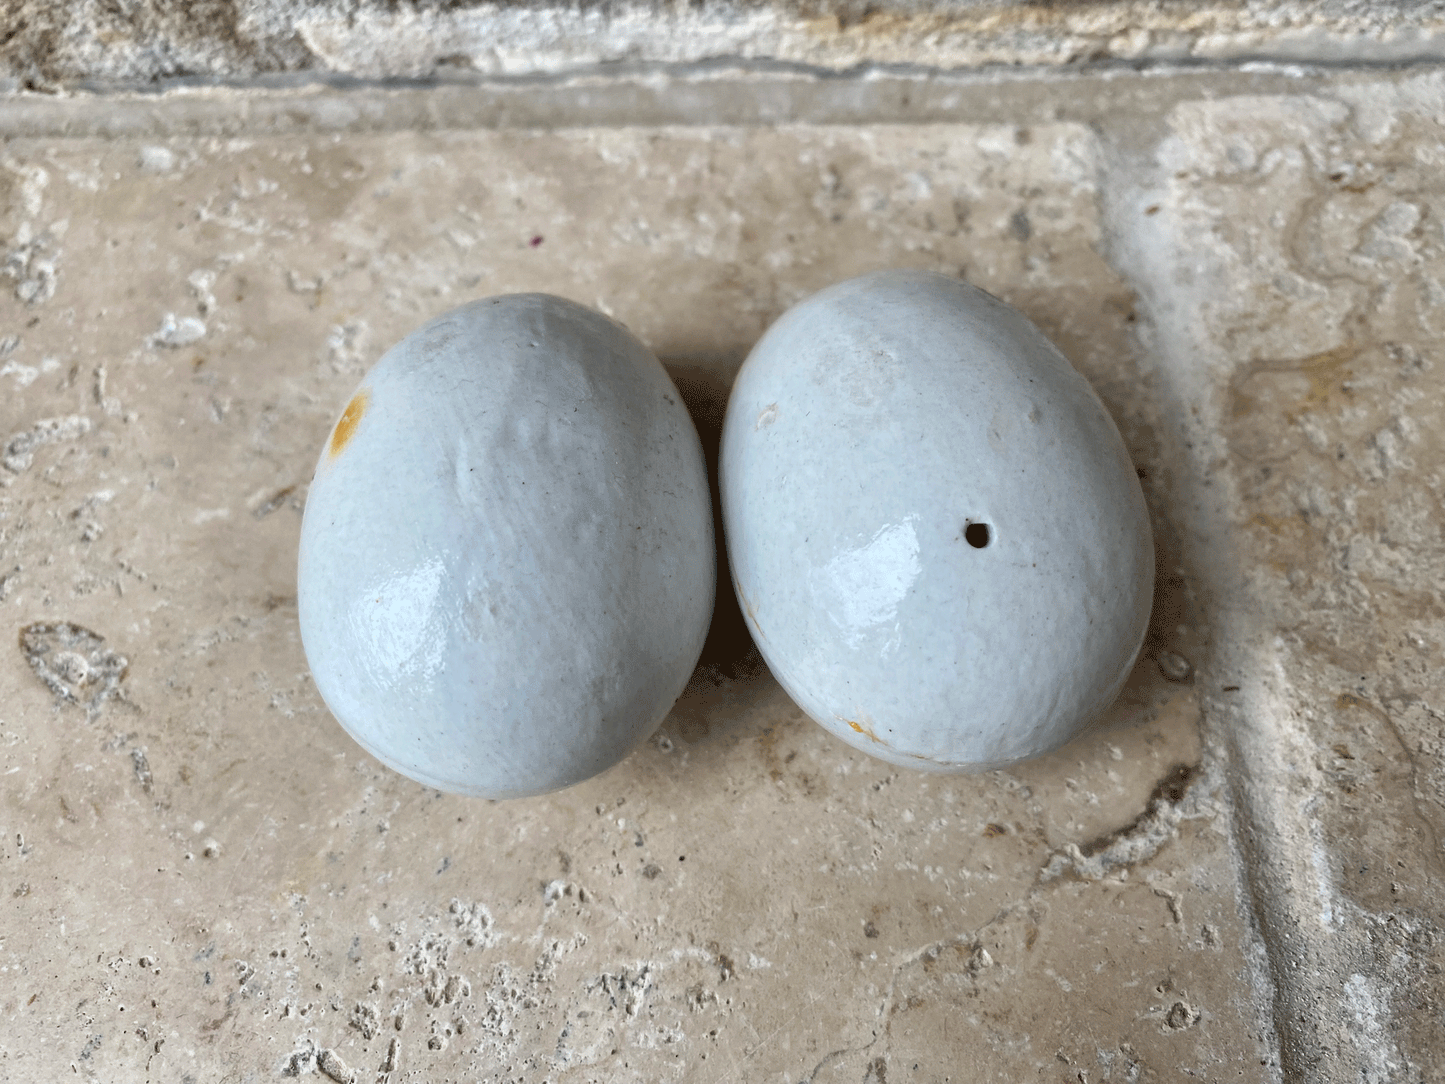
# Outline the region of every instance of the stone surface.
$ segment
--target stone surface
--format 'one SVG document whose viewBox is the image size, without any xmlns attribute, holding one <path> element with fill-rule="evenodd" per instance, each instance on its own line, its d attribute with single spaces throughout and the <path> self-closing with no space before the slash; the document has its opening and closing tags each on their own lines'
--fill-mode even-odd
<svg viewBox="0 0 1445 1084">
<path fill-rule="evenodd" d="M 1445 81 L 1431 75 L 1298 96 L 1181 103 L 1168 114 L 1169 134 L 1158 149 L 1157 204 L 1138 192 L 1141 211 L 1119 225 L 1151 271 L 1161 353 L 1175 355 L 1176 389 L 1195 410 L 1180 414 L 1203 472 L 1198 534 L 1209 541 L 1218 610 L 1216 676 L 1206 700 L 1253 771 L 1239 776 L 1239 796 L 1250 817 L 1275 835 L 1254 863 L 1266 900 L 1261 919 L 1272 942 L 1287 1066 L 1301 1079 L 1432 1080 L 1445 1075 L 1445 1047 L 1440 1043 L 1442 882 L 1444 688 L 1440 682 L 1442 414 L 1439 336 L 1445 327 L 1445 192 L 1437 173 L 1445 152 Z M 1315 1015 L 1320 1001 L 1341 1002 L 1339 1012 Z"/>
<path fill-rule="evenodd" d="M 1059 123 L 1029 130 L 992 126 L 598 131 L 136 141 L 12 141 L 6 151 L 12 284 L 2 317 L 16 340 L 6 356 L 5 609 L 14 628 L 45 622 L 78 630 L 38 660 L 55 672 L 68 645 L 75 704 L 36 673 L 37 649 L 11 650 L 5 663 L 7 946 L 13 970 L 3 1051 L 15 1073 L 41 1074 L 71 1061 L 105 1079 L 222 1068 L 243 1077 L 343 1060 L 347 1066 L 510 1079 L 848 1079 L 918 1062 L 920 1079 L 956 1079 L 967 1057 L 1066 1076 L 1133 1062 L 1170 1076 L 1182 1065 L 1233 1076 L 1269 1059 L 1218 771 L 1200 766 L 1196 697 L 1143 664 L 1107 723 L 1077 745 L 1014 772 L 943 781 L 891 769 L 845 747 L 802 718 L 762 670 L 745 639 L 720 638 L 659 738 L 611 773 L 550 799 L 494 804 L 441 797 L 380 768 L 329 720 L 307 677 L 294 622 L 294 554 L 305 485 L 333 416 L 372 357 L 426 317 L 472 295 L 545 288 L 614 312 L 669 362 L 707 425 L 745 348 L 786 305 L 833 279 L 891 263 L 960 272 L 1029 311 L 1095 380 L 1142 465 L 1155 462 L 1154 409 L 1128 338 L 1129 292 L 1098 253 L 1097 146 L 1084 128 Z M 113 686 L 89 679 L 105 649 L 129 660 Z M 1146 816 L 1156 784 L 1181 780 Z"/>
<path fill-rule="evenodd" d="M 88 86 L 176 81 L 222 81 L 281 76 L 452 80 L 589 70 L 597 64 L 714 65 L 719 61 L 806 66 L 837 71 L 870 66 L 919 66 L 943 69 L 984 66 L 1095 67 L 1273 61 L 1289 63 L 1344 60 L 1401 63 L 1439 59 L 1445 49 L 1445 6 L 1438 0 L 1075 0 L 1041 4 L 1024 0 L 702 0 L 685 4 L 643 0 L 320 0 L 300 5 L 282 0 L 133 0 L 125 4 L 6 0 L 0 39 L 0 75 L 18 87 L 51 92 Z"/>
<path fill-rule="evenodd" d="M 539 87 L 188 93 L 93 100 L 8 99 L 0 113 L 0 616 L 0 1075 L 17 1080 L 349 1079 L 623 1081 L 1425 1081 L 1440 1077 L 1441 792 L 1439 539 L 1442 75 L 1350 72 L 1308 77 L 1231 73 L 1051 80 L 627 77 Z M 431 315 L 488 292 L 547 289 L 614 313 L 666 361 L 713 450 L 729 378 L 751 343 L 786 305 L 831 282 L 889 264 L 960 273 L 1028 313 L 1100 391 L 1144 477 L 1159 557 L 1159 591 L 1144 658 L 1101 727 L 1046 759 L 986 776 L 942 779 L 893 769 L 850 750 L 805 720 L 763 670 L 735 611 L 720 610 L 695 679 L 655 740 L 606 775 L 549 798 L 497 804 L 436 795 L 385 770 L 344 737 L 309 684 L 294 622 L 294 553 L 309 472 L 336 411 L 379 352 Z"/>
</svg>

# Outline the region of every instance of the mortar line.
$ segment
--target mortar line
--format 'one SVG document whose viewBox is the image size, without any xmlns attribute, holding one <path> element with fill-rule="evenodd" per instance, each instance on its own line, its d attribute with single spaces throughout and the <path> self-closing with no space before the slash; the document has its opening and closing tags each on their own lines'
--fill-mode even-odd
<svg viewBox="0 0 1445 1084">
<path fill-rule="evenodd" d="M 1378 77 L 1382 70 L 1415 73 L 1445 69 L 1445 46 L 1442 55 L 1411 64 L 1260 62 L 1232 65 L 1206 63 L 1118 66 L 940 69 L 872 65 L 843 72 L 763 62 L 598 69 L 548 76 L 383 80 L 317 75 L 248 81 L 175 81 L 149 87 L 99 86 L 50 95 L 24 91 L 0 92 L 0 138 L 119 138 L 348 132 L 587 129 L 601 127 L 771 127 L 784 124 L 842 125 L 1078 121 L 1087 123 L 1125 107 L 1161 109 L 1161 102 L 1188 96 L 1293 93 L 1327 82 Z M 998 89 L 1012 91 L 1009 105 L 996 101 Z M 1021 109 L 1017 99 L 1032 92 L 1034 99 Z"/>
<path fill-rule="evenodd" d="M 1056 78 L 1126 75 L 1168 75 L 1268 70 L 1292 76 L 1357 71 L 1390 72 L 1445 65 L 1445 32 L 1431 45 L 1397 57 L 1364 57 L 1343 43 L 1333 54 L 1326 50 L 1314 55 L 1246 51 L 1227 57 L 1113 57 L 1088 60 L 1018 64 L 998 60 L 952 66 L 888 61 L 866 61 L 840 66 L 727 53 L 689 61 L 602 61 L 513 74 L 457 71 L 408 76 L 372 76 L 320 69 L 266 73 L 244 77 L 180 75 L 150 81 L 81 79 L 49 89 L 0 89 L 0 95 L 31 96 L 52 99 L 79 95 L 160 97 L 176 91 L 203 89 L 261 91 L 319 86 L 348 91 L 480 87 L 536 88 L 540 86 L 565 86 L 581 81 L 591 84 L 669 78 L 782 75 L 825 81 L 854 81 L 887 78 L 1025 82 Z"/>
</svg>

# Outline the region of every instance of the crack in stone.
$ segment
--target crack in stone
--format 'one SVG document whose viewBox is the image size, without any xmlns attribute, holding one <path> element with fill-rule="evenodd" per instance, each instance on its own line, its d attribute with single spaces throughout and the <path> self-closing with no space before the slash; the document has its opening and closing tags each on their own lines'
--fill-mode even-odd
<svg viewBox="0 0 1445 1084">
<path fill-rule="evenodd" d="M 936 940 L 897 958 L 892 968 L 888 988 L 878 1014 L 883 1026 L 870 1042 L 860 1046 L 841 1048 L 824 1056 L 800 1084 L 812 1084 L 821 1070 L 850 1054 L 865 1053 L 890 1035 L 900 977 L 908 967 L 936 959 L 947 949 L 971 949 L 966 965 L 971 982 L 996 963 L 983 944 L 988 931 L 1018 914 L 1028 912 L 1043 893 L 1045 885 L 1068 872 L 1083 880 L 1099 880 L 1109 872 L 1148 861 L 1175 835 L 1193 784 L 1202 776 L 1202 764 L 1176 765 L 1155 784 L 1142 812 L 1124 826 L 1081 845 L 1070 844 L 1052 856 L 1035 883 L 1020 899 L 1000 910 L 992 919 L 968 933 Z M 1175 922 L 1183 920 L 1174 894 L 1155 889 L 1168 903 Z M 1026 936 L 1024 945 L 1031 948 L 1040 916 L 1033 914 L 1034 928 Z"/>
<path fill-rule="evenodd" d="M 1039 882 L 1049 882 L 1069 872 L 1084 880 L 1097 880 L 1118 869 L 1130 867 L 1149 860 L 1177 833 L 1177 827 L 1184 815 L 1182 806 L 1191 784 L 1199 775 L 1200 765 L 1177 765 L 1154 787 L 1143 811 L 1126 825 L 1080 845 L 1071 843 L 1054 853 L 1040 872 Z"/>
</svg>

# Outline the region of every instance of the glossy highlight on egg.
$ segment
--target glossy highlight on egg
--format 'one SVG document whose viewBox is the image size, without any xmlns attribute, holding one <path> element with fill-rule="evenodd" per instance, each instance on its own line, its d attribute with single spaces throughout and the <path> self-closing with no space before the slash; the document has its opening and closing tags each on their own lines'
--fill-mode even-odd
<svg viewBox="0 0 1445 1084">
<path fill-rule="evenodd" d="M 541 293 L 480 300 L 433 319 L 387 352 L 363 380 L 325 440 L 307 500 L 298 557 L 298 606 L 303 644 L 318 690 L 338 721 L 364 748 L 396 771 L 437 789 L 492 798 L 531 796 L 574 784 L 613 766 L 655 730 L 682 690 L 702 649 L 714 601 L 715 560 L 711 502 L 701 444 L 676 390 L 657 359 L 626 328 L 583 306 Z"/>
<path fill-rule="evenodd" d="M 789 309 L 763 336 L 737 375 L 723 430 L 719 469 L 724 525 L 734 586 L 749 629 L 773 673 L 803 710 L 841 740 L 891 763 L 938 771 L 975 771 L 1007 765 L 1054 750 L 1086 727 L 1114 700 L 1138 657 L 1151 609 L 1154 562 L 1152 532 L 1138 478 L 1114 422 L 1087 382 L 1022 314 L 983 291 L 945 275 L 885 270 L 835 285 Z"/>
</svg>

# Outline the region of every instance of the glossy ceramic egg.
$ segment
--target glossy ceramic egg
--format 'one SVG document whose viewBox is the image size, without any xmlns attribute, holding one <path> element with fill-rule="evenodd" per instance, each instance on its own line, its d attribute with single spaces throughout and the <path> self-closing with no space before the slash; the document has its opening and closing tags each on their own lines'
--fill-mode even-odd
<svg viewBox="0 0 1445 1084">
<path fill-rule="evenodd" d="M 318 689 L 336 718 L 363 747 L 398 772 L 438 789 L 494 798 L 539 794 L 575 783 L 611 767 L 655 730 L 682 690 L 703 646 L 714 600 L 715 558 L 709 489 L 697 431 L 660 363 L 624 328 L 587 308 L 556 297 L 531 293 L 480 300 L 432 320 L 389 351 L 365 377 L 326 440 L 307 499 L 299 551 L 298 602 L 303 643 Z"/>
<path fill-rule="evenodd" d="M 734 585 L 750 630 L 775 676 L 812 719 L 856 747 L 895 764 L 938 770 L 978 770 L 1005 765 L 1053 750 L 1089 724 L 1116 696 L 1137 658 L 1150 614 L 1154 563 L 1149 520 L 1137 475 L 1111 418 L 1087 382 L 1022 314 L 982 291 L 940 274 L 889 270 L 841 283 L 797 304 L 769 328 L 737 376 L 724 424 L 720 463 L 724 524 Z"/>
</svg>

